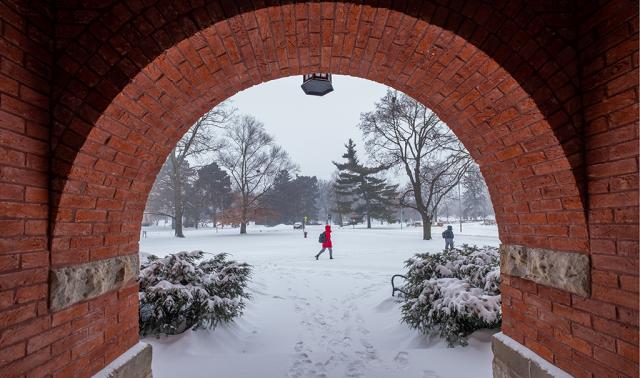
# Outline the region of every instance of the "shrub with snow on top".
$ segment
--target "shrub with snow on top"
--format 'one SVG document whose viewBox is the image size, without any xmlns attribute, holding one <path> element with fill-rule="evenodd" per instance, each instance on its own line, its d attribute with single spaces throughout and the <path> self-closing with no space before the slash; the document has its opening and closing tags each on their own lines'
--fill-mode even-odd
<svg viewBox="0 0 640 378">
<path fill-rule="evenodd" d="M 249 298 L 246 287 L 251 271 L 250 265 L 227 259 L 227 254 L 216 254 L 210 259 L 202 260 L 206 252 L 198 251 L 180 252 L 161 258 L 151 255 L 141 264 L 139 297 L 140 301 L 139 319 L 141 335 L 158 334 L 179 334 L 188 329 L 215 328 L 220 322 L 227 322 L 242 314 L 245 304 L 245 300 Z"/>
<path fill-rule="evenodd" d="M 459 248 L 434 254 L 418 254 L 406 261 L 407 273 L 407 282 L 403 288 L 405 294 L 402 309 L 403 322 L 425 334 L 435 332 L 448 341 L 448 346 L 467 345 L 467 336 L 479 329 L 501 327 L 501 310 L 499 252 L 496 247 L 481 247 L 465 245 Z"/>
</svg>

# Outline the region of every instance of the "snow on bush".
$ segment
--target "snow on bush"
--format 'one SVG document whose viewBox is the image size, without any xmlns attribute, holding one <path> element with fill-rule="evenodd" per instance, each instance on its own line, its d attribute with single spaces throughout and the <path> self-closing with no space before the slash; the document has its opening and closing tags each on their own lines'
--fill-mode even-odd
<svg viewBox="0 0 640 378">
<path fill-rule="evenodd" d="M 206 252 L 198 251 L 180 252 L 161 258 L 151 255 L 141 264 L 139 297 L 140 301 L 139 318 L 141 335 L 156 334 L 179 334 L 190 328 L 214 328 L 221 322 L 227 322 L 237 316 L 241 315 L 249 295 L 245 290 L 251 271 L 250 265 L 227 259 L 227 254 L 218 254 L 209 259 L 202 260 Z"/>
<path fill-rule="evenodd" d="M 407 282 L 403 289 L 405 293 L 402 309 L 403 322 L 424 333 L 436 332 L 447 341 L 450 347 L 467 344 L 467 336 L 478 329 L 499 327 L 501 323 L 501 309 L 499 255 L 498 249 L 494 247 L 477 247 L 464 244 L 462 247 L 436 254 L 418 254 L 406 261 L 407 273 Z"/>
</svg>

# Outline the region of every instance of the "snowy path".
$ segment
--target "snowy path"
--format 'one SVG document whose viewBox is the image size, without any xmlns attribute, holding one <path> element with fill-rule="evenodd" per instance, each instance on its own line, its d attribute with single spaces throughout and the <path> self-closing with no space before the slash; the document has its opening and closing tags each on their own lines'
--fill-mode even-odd
<svg viewBox="0 0 640 378">
<path fill-rule="evenodd" d="M 231 252 L 234 258 L 254 265 L 254 273 L 250 289 L 253 297 L 242 317 L 232 324 L 219 327 L 215 330 L 188 331 L 179 336 L 144 339 L 153 345 L 153 363 L 154 377 L 414 377 L 422 378 L 443 377 L 491 377 L 490 332 L 478 332 L 471 338 L 469 347 L 450 349 L 438 339 L 427 338 L 401 324 L 399 306 L 391 297 L 390 276 L 404 271 L 403 262 L 416 252 L 433 251 L 441 248 L 442 240 L 420 241 L 420 230 L 391 228 L 371 230 L 343 228 L 334 230 L 334 260 L 329 260 L 327 252 L 316 262 L 312 255 L 318 251 L 317 234 L 321 233 L 319 227 L 309 229 L 309 239 L 302 239 L 300 231 L 282 227 L 270 228 L 255 227 L 242 237 L 235 234 L 238 230 L 227 230 L 218 233 L 208 230 L 187 232 L 187 239 L 175 240 L 169 231 L 148 232 L 149 238 L 141 240 L 141 251 L 162 255 L 180 250 L 202 249 L 209 252 Z M 457 242 L 498 245 L 496 226 L 465 225 L 465 233 L 456 237 Z M 434 235 L 439 235 L 442 230 L 435 228 Z"/>
</svg>

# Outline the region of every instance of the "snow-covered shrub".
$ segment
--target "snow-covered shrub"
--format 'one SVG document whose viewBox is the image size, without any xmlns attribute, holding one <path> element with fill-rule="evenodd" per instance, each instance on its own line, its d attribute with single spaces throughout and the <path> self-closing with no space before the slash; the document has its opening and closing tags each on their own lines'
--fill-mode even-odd
<svg viewBox="0 0 640 378">
<path fill-rule="evenodd" d="M 200 250 L 190 252 L 179 252 L 160 259 L 152 254 L 141 264 L 139 297 L 140 301 L 139 319 L 141 335 L 156 334 L 179 334 L 190 328 L 194 329 L 207 327 L 214 328 L 221 322 L 227 322 L 237 316 L 241 315 L 249 295 L 245 290 L 251 271 L 250 265 L 226 259 L 227 254 L 218 254 L 209 259 L 203 260 L 205 253 Z"/>
<path fill-rule="evenodd" d="M 467 336 L 476 330 L 484 328 L 498 328 L 501 323 L 501 309 L 499 255 L 497 248 L 469 246 L 465 244 L 460 248 L 433 254 L 418 254 L 406 261 L 407 273 L 407 282 L 403 288 L 405 294 L 402 309 L 403 322 L 424 333 L 436 332 L 448 341 L 449 346 L 467 345 Z"/>
</svg>

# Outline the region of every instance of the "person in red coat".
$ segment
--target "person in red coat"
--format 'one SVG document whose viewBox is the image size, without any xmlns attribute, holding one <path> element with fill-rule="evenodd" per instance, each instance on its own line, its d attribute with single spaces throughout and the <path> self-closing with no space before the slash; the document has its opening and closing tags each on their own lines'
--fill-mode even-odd
<svg viewBox="0 0 640 378">
<path fill-rule="evenodd" d="M 332 254 L 331 228 L 330 225 L 326 225 L 325 228 L 324 237 L 324 241 L 322 241 L 322 248 L 315 257 L 317 261 L 319 257 L 326 249 L 329 249 L 330 259 L 333 259 Z"/>
</svg>

